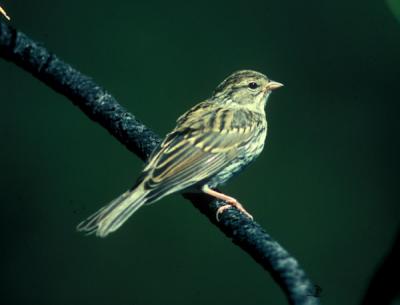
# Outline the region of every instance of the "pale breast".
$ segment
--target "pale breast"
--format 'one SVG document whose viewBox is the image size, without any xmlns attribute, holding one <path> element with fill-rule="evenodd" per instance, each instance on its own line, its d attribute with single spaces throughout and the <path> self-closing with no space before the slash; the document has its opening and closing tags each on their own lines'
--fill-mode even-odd
<svg viewBox="0 0 400 305">
<path fill-rule="evenodd" d="M 227 166 L 218 173 L 211 178 L 207 183 L 208 187 L 214 188 L 227 182 L 231 178 L 237 175 L 256 159 L 260 154 L 264 147 L 265 141 L 267 134 L 267 125 L 260 128 L 252 141 L 251 141 L 245 146 L 239 149 L 237 157 L 230 162 Z"/>
</svg>

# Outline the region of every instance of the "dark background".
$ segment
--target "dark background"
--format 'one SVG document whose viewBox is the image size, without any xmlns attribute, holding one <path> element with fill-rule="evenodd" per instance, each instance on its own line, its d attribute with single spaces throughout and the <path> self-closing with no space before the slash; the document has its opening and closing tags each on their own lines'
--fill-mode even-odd
<svg viewBox="0 0 400 305">
<path fill-rule="evenodd" d="M 254 165 L 224 188 L 227 193 L 237 197 L 264 227 L 297 258 L 310 276 L 322 289 L 322 303 L 352 305 L 360 302 L 372 274 L 390 247 L 400 220 L 398 193 L 400 37 L 399 2 L 369 1 L 232 1 L 228 2 L 122 1 L 97 1 L 4 1 L 0 3 L 12 18 L 12 24 L 45 45 L 59 56 L 96 80 L 142 121 L 163 136 L 172 128 L 177 117 L 194 104 L 208 97 L 219 82 L 235 70 L 248 68 L 263 72 L 286 85 L 270 97 L 267 112 L 270 127 L 265 151 Z M 67 100 L 13 64 L 0 59 L 0 137 L 1 251 L 0 294 L 2 304 L 118 304 L 122 305 L 183 304 L 286 304 L 285 297 L 269 275 L 214 227 L 189 203 L 176 194 L 150 207 L 142 209 L 116 233 L 103 240 L 74 232 L 76 224 L 133 184 L 143 164 L 103 129 L 89 120 Z"/>
</svg>

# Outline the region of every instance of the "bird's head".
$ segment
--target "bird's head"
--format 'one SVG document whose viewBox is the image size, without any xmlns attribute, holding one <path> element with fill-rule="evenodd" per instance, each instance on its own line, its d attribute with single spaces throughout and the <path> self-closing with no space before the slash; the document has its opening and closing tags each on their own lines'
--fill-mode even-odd
<svg viewBox="0 0 400 305">
<path fill-rule="evenodd" d="M 268 97 L 271 91 L 283 86 L 283 84 L 270 80 L 264 74 L 250 70 L 241 70 L 232 74 L 228 77 L 214 90 L 213 97 L 215 99 L 225 103 L 233 103 L 254 108 L 264 109 Z"/>
</svg>

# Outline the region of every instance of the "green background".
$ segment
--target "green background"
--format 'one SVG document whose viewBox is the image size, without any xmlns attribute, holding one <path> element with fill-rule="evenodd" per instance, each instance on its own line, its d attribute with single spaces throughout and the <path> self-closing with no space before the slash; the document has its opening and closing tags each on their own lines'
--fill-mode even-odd
<svg viewBox="0 0 400 305">
<path fill-rule="evenodd" d="M 146 124 L 163 136 L 172 128 L 177 117 L 194 104 L 208 97 L 219 82 L 235 70 L 248 68 L 263 72 L 286 85 L 271 96 L 267 109 L 269 132 L 266 148 L 255 164 L 224 188 L 227 193 L 241 200 L 258 222 L 296 257 L 315 283 L 322 287 L 322 303 L 327 304 L 358 304 L 377 265 L 389 249 L 400 220 L 398 184 L 399 156 L 400 23 L 390 9 L 399 11 L 399 2 L 338 0 L 283 1 L 178 2 L 172 1 L 1 1 L 12 19 L 12 24 L 43 44 L 73 66 L 92 77 Z M 132 185 L 143 164 L 103 129 L 89 120 L 67 100 L 13 64 L 0 59 L 0 139 L 1 249 L 0 296 L 2 304 L 112 304 L 116 305 L 189 304 L 287 304 L 284 295 L 271 278 L 247 255 L 235 246 L 189 203 L 176 194 L 150 207 L 142 209 L 116 233 L 105 239 L 84 236 L 74 231 L 77 223 Z"/>
</svg>

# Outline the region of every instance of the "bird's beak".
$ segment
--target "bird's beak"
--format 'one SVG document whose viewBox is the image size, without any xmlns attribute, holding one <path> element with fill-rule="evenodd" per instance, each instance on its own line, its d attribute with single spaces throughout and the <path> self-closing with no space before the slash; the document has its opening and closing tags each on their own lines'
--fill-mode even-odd
<svg viewBox="0 0 400 305">
<path fill-rule="evenodd" d="M 267 88 L 265 89 L 270 90 L 274 90 L 279 88 L 285 85 L 281 84 L 283 83 L 276 82 L 271 80 L 267 85 Z"/>
</svg>

